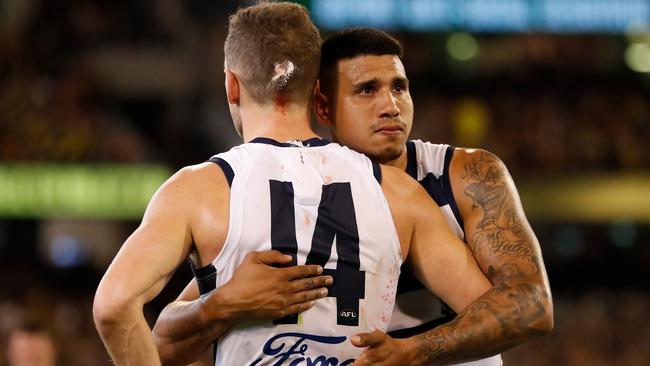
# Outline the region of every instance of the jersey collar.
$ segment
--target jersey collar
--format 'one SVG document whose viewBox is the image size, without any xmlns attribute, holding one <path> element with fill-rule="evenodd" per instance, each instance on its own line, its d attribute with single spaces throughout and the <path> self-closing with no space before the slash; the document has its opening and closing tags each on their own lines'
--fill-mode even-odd
<svg viewBox="0 0 650 366">
<path fill-rule="evenodd" d="M 331 141 L 324 139 L 317 138 L 313 138 L 305 140 L 295 140 L 284 142 L 279 142 L 273 139 L 268 138 L 264 137 L 258 137 L 250 141 L 250 143 L 260 143 L 267 144 L 280 147 L 313 147 L 324 146 L 330 143 Z"/>
</svg>

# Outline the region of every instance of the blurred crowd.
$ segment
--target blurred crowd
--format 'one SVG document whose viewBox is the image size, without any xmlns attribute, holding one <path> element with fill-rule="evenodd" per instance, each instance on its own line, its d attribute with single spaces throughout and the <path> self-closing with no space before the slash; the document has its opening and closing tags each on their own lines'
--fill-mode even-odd
<svg viewBox="0 0 650 366">
<path fill-rule="evenodd" d="M 87 266 L 63 270 L 51 268 L 34 256 L 30 256 L 19 265 L 0 259 L 0 277 L 5 279 L 0 287 L 0 366 L 67 366 L 112 365 L 93 323 L 92 306 L 95 289 L 103 273 Z M 157 298 L 145 306 L 145 317 L 152 327 L 161 310 L 178 295 L 191 277 L 189 265 L 181 268 L 172 278 L 171 282 Z M 15 259 L 22 256 L 14 253 Z M 47 362 L 53 358 L 55 362 Z"/>
<path fill-rule="evenodd" d="M 529 342 L 504 353 L 503 358 L 506 365 L 546 366 L 551 365 L 611 365 L 644 366 L 650 358 L 650 350 L 647 346 L 647 341 L 650 337 L 650 295 L 633 291 L 615 290 L 595 290 L 579 293 L 554 293 L 555 319 L 555 329 L 552 334 Z M 12 366 L 8 361 L 9 354 L 10 334 L 27 321 L 38 321 L 45 335 L 49 335 L 56 350 L 56 365 L 74 366 L 101 365 L 110 365 L 109 358 L 96 334 L 91 319 L 91 309 L 92 297 L 89 292 L 67 295 L 42 288 L 24 290 L 20 297 L 7 298 L 5 293 L 0 298 L 0 356 L 0 366 Z M 31 352 L 43 349 L 32 344 Z"/>
<path fill-rule="evenodd" d="M 63 365 L 67 366 L 98 365 L 108 365 L 109 358 L 95 330 L 92 320 L 92 288 L 69 289 L 62 283 L 57 284 L 47 277 L 47 271 L 22 268 L 8 265 L 3 267 L 0 273 L 5 279 L 20 278 L 20 281 L 8 281 L 0 287 L 0 365 L 15 366 L 44 366 Z M 49 353 L 47 349 L 28 339 L 15 343 L 16 332 L 37 335 L 50 341 L 53 346 L 56 363 L 39 362 L 34 361 L 21 363 L 17 360 L 29 357 L 29 353 Z"/>
<path fill-rule="evenodd" d="M 0 18 L 0 152 L 2 161 L 127 162 L 160 162 L 175 166 L 184 165 L 205 159 L 215 152 L 237 141 L 221 142 L 236 136 L 228 121 L 224 102 L 211 94 L 221 91 L 220 47 L 225 29 L 225 17 L 236 2 L 193 1 L 72 1 L 9 0 L 3 3 L 6 16 Z"/>
<path fill-rule="evenodd" d="M 157 161 L 176 167 L 193 163 L 240 142 L 231 126 L 222 89 L 222 46 L 227 15 L 238 2 L 190 1 L 140 1 L 136 5 L 126 1 L 13 1 L 17 20 L 6 23 L 0 32 L 0 159 L 10 161 L 132 162 Z M 650 78 L 629 72 L 622 62 L 625 37 L 606 36 L 478 35 L 478 57 L 468 62 L 453 61 L 445 50 L 445 35 L 397 34 L 407 46 L 405 59 L 416 106 L 414 137 L 461 146 L 483 147 L 495 152 L 514 170 L 524 175 L 534 167 L 537 172 L 560 173 L 599 169 L 616 171 L 650 169 L 650 152 L 644 147 L 650 139 Z"/>
<path fill-rule="evenodd" d="M 173 168 L 196 163 L 240 142 L 231 124 L 223 90 L 222 51 L 227 16 L 239 5 L 239 1 L 189 0 L 49 0 L 5 0 L 0 3 L 0 162 L 128 163 L 143 162 L 163 163 Z M 455 61 L 446 50 L 447 34 L 396 33 L 406 46 L 405 62 L 415 104 L 414 137 L 458 146 L 483 147 L 501 156 L 515 176 L 564 175 L 585 172 L 637 172 L 650 170 L 650 76 L 628 71 L 623 61 L 624 35 L 477 35 L 478 55 L 470 61 Z M 604 284 L 582 283 L 564 278 L 550 278 L 558 283 L 568 281 L 555 295 L 556 329 L 552 335 L 531 342 L 506 353 L 504 359 L 509 365 L 645 365 L 650 358 L 647 342 L 650 337 L 650 294 L 646 286 L 637 291 L 627 291 L 620 280 L 629 272 L 621 272 L 616 287 L 603 291 Z M 0 366 L 8 365 L 12 347 L 34 341 L 46 349 L 50 338 L 56 351 L 57 365 L 109 365 L 108 357 L 94 329 L 91 312 L 92 294 L 101 273 L 94 269 L 56 280 L 42 263 L 29 262 L 31 269 L 18 256 L 0 259 Z M 603 269 L 612 258 L 599 252 L 587 261 L 576 251 L 575 268 L 582 268 L 577 261 L 595 263 Z M 602 236 L 584 241 L 589 250 L 599 250 Z M 552 240 L 540 237 L 545 253 L 553 255 Z M 547 264 L 551 273 L 563 259 L 559 254 Z M 0 248 L 18 244 L 4 239 L 0 224 Z M 148 309 L 151 321 L 166 301 Z M 37 238 L 30 236 L 19 245 L 36 246 Z M 634 268 L 642 268 L 648 257 L 637 257 Z M 634 261 L 627 259 L 616 262 L 622 267 Z M 638 241 L 638 247 L 650 245 L 646 239 Z"/>
<path fill-rule="evenodd" d="M 503 358 L 506 365 L 546 366 L 551 365 L 580 365 L 601 366 L 612 365 L 641 366 L 646 365 L 650 359 L 650 348 L 646 345 L 650 335 L 650 316 L 647 310 L 650 306 L 650 296 L 645 293 L 605 290 L 601 290 L 580 294 L 554 294 L 555 329 L 552 335 L 533 340 L 505 353 Z"/>
<path fill-rule="evenodd" d="M 486 96 L 466 96 L 456 98 L 442 95 L 416 96 L 416 112 L 414 136 L 433 141 L 450 143 L 459 146 L 483 147 L 497 154 L 518 177 L 539 174 L 567 174 L 600 171 L 618 172 L 647 170 L 650 166 L 650 152 L 646 147 L 650 137 L 650 99 L 639 92 L 633 90 L 614 92 L 601 87 L 576 91 L 569 95 L 560 90 L 549 90 L 543 89 L 527 92 L 499 89 Z M 439 126 L 449 126 L 440 132 Z"/>
</svg>

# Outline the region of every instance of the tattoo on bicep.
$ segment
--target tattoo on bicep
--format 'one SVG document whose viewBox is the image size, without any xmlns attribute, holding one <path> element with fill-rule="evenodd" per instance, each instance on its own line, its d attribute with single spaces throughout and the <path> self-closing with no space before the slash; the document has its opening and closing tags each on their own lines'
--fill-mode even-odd
<svg viewBox="0 0 650 366">
<path fill-rule="evenodd" d="M 472 200 L 472 210 L 477 209 L 481 210 L 482 216 L 475 228 L 474 232 L 469 241 L 475 254 L 483 253 L 491 257 L 504 255 L 515 256 L 531 260 L 535 253 L 526 240 L 523 226 L 517 215 L 513 200 L 508 194 L 506 179 L 508 174 L 499 169 L 499 160 L 483 152 L 480 156 L 465 165 L 465 173 L 460 177 L 468 182 L 464 193 Z"/>
</svg>

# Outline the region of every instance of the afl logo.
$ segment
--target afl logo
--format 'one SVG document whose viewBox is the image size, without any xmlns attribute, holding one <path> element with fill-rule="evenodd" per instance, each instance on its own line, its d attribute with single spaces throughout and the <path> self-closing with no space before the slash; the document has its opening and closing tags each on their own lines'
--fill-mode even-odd
<svg viewBox="0 0 650 366">
<path fill-rule="evenodd" d="M 357 313 L 351 310 L 341 310 L 339 313 L 339 317 L 346 319 L 356 319 L 357 317 Z"/>
</svg>

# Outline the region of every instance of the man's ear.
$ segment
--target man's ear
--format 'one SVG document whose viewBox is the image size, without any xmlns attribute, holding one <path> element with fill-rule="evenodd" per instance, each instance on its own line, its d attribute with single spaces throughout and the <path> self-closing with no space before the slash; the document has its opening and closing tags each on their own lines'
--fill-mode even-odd
<svg viewBox="0 0 650 366">
<path fill-rule="evenodd" d="M 321 82 L 317 81 L 316 86 L 314 92 L 312 105 L 314 113 L 318 122 L 322 125 L 329 128 L 333 121 L 330 118 L 328 99 L 326 95 L 321 91 L 320 87 L 320 83 Z"/>
<path fill-rule="evenodd" d="M 229 104 L 239 105 L 240 99 L 240 84 L 237 75 L 231 71 L 227 69 L 224 70 L 225 76 L 225 83 L 227 99 Z"/>
</svg>

